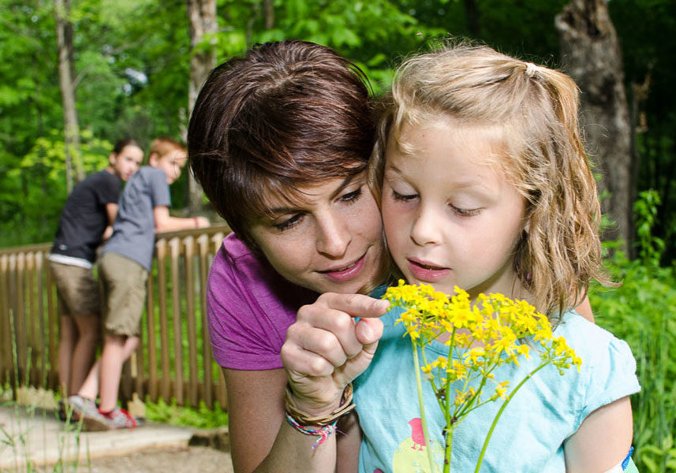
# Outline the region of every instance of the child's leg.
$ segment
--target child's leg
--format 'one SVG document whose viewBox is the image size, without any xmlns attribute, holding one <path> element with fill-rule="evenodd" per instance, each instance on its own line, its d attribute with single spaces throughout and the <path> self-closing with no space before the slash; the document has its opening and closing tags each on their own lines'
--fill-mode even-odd
<svg viewBox="0 0 676 473">
<path fill-rule="evenodd" d="M 140 340 L 139 337 L 133 336 L 129 337 L 107 334 L 105 337 L 103 353 L 100 362 L 100 411 L 105 412 L 113 411 L 117 404 L 118 394 L 123 364 L 137 348 Z"/>
<path fill-rule="evenodd" d="M 92 367 L 89 372 L 86 378 L 77 394 L 82 397 L 87 399 L 94 400 L 97 398 L 99 389 L 100 364 L 100 360 L 97 360 Z"/>
<path fill-rule="evenodd" d="M 60 320 L 60 332 L 58 352 L 58 363 L 59 381 L 62 394 L 67 397 L 75 392 L 70 390 L 71 384 L 71 365 L 73 357 L 73 348 L 76 342 L 77 334 L 77 329 L 71 317 L 65 315 L 61 315 Z"/>
<path fill-rule="evenodd" d="M 69 394 L 77 393 L 81 388 L 87 376 L 95 361 L 96 351 L 100 338 L 100 320 L 98 316 L 78 316 L 73 318 L 77 327 L 78 335 L 72 353 L 72 359 L 70 367 L 70 377 Z"/>
</svg>

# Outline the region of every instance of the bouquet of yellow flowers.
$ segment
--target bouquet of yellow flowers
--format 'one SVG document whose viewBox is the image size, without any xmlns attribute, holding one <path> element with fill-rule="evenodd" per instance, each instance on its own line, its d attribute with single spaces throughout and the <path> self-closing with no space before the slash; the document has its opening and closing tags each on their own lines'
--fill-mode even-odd
<svg viewBox="0 0 676 473">
<path fill-rule="evenodd" d="M 427 442 L 429 438 L 422 393 L 422 374 L 429 381 L 445 420 L 444 473 L 450 472 L 454 428 L 471 412 L 486 404 L 501 399 L 502 403 L 488 431 L 476 464 L 475 473 L 479 471 L 491 437 L 503 411 L 522 386 L 541 369 L 550 364 L 556 366 L 561 374 L 572 365 L 580 367 L 581 361 L 562 337 L 554 337 L 549 319 L 526 301 L 510 299 L 501 294 L 479 295 L 473 304 L 467 292 L 457 287 L 451 298 L 428 285 L 408 285 L 400 279 L 398 286 L 388 288 L 383 298 L 389 300 L 392 304 L 405 309 L 397 322 L 403 324 L 411 342 L 415 364 L 423 433 Z M 530 357 L 531 351 L 535 351 L 541 362 L 512 388 L 508 380 L 496 380 L 494 373 L 497 367 L 509 363 L 518 365 L 520 359 Z M 448 346 L 448 355 L 431 360 L 427 359 L 425 347 L 437 338 Z M 436 470 L 431 449 L 427 449 L 431 472 Z"/>
</svg>

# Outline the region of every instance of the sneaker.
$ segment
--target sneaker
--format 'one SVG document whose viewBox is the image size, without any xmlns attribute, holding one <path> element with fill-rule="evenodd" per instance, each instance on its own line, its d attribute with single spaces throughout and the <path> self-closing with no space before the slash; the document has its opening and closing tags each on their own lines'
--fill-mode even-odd
<svg viewBox="0 0 676 473">
<path fill-rule="evenodd" d="M 66 404 L 66 402 L 62 399 L 58 401 L 57 410 L 57 416 L 60 421 L 64 422 L 72 420 L 72 409 L 70 413 L 69 411 Z"/>
<path fill-rule="evenodd" d="M 72 412 L 71 417 L 75 422 L 87 416 L 93 416 L 98 414 L 98 408 L 96 404 L 93 400 L 77 395 L 73 395 L 68 397 L 66 402 L 67 406 Z"/>
<path fill-rule="evenodd" d="M 86 429 L 90 431 L 100 431 L 118 429 L 134 429 L 138 424 L 135 418 L 125 410 L 117 407 L 113 411 L 104 414 L 97 410 L 97 415 L 85 415 L 83 419 Z"/>
</svg>

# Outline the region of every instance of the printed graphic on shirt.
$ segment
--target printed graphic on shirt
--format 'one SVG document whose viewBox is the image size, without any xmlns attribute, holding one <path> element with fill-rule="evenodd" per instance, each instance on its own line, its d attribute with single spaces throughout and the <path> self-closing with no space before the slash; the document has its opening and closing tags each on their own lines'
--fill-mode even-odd
<svg viewBox="0 0 676 473">
<path fill-rule="evenodd" d="M 404 439 L 394 453 L 392 461 L 392 469 L 393 473 L 433 473 L 429 464 L 429 456 L 428 449 L 423 432 L 423 428 L 421 419 L 417 417 L 408 421 L 410 436 Z M 443 447 L 434 440 L 431 445 L 432 458 L 439 459 L 443 459 Z M 439 471 L 442 465 L 438 465 Z"/>
</svg>

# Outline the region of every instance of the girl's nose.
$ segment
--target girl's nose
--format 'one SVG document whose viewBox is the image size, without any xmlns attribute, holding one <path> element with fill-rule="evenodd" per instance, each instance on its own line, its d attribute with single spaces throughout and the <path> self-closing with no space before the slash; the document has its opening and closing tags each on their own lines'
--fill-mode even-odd
<svg viewBox="0 0 676 473">
<path fill-rule="evenodd" d="M 429 206 L 421 205 L 416 215 L 411 227 L 410 236 L 414 243 L 420 246 L 440 243 L 440 224 L 442 220 L 440 215 L 439 215 Z"/>
</svg>

